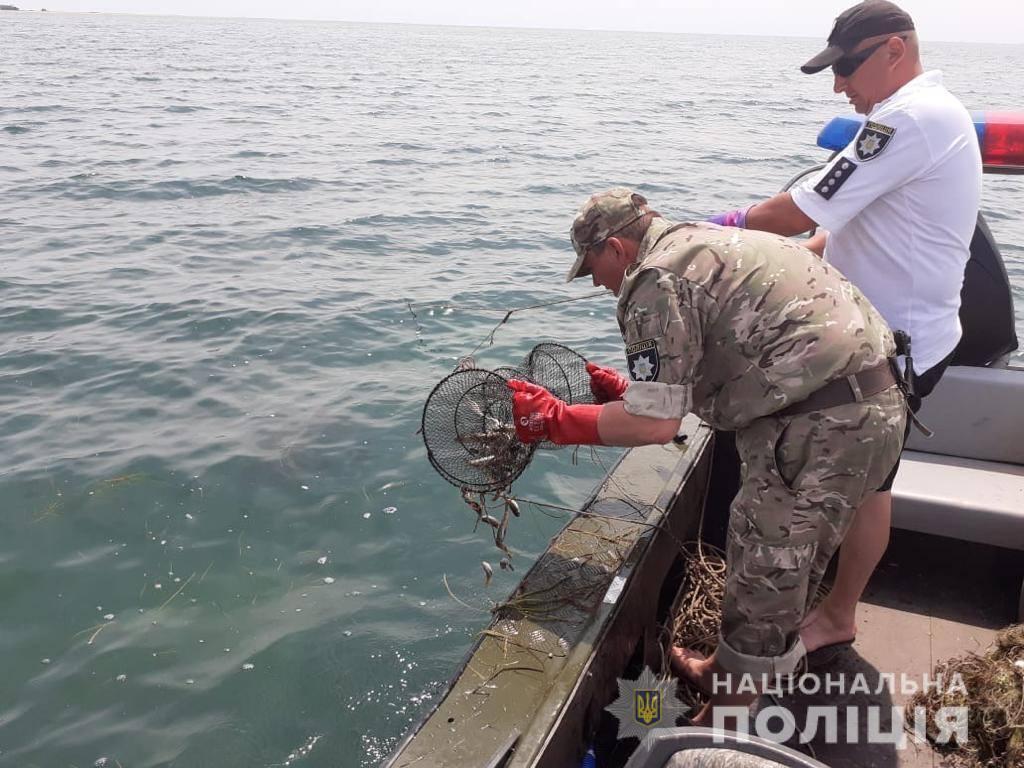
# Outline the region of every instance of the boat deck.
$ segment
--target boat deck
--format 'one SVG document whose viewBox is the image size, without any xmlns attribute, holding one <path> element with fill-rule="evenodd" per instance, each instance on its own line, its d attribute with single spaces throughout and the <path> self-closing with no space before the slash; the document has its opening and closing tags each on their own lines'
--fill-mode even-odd
<svg viewBox="0 0 1024 768">
<path fill-rule="evenodd" d="M 910 697 L 899 690 L 900 674 L 920 684 L 937 662 L 972 651 L 981 654 L 992 643 L 998 630 L 1015 622 L 1021 578 L 1024 573 L 1024 552 L 897 530 L 882 563 L 874 574 L 858 613 L 858 637 L 855 645 L 836 651 L 823 651 L 810 657 L 811 671 L 836 677 L 844 673 L 847 681 L 860 672 L 872 683 L 872 694 L 796 694 L 779 702 L 793 711 L 799 724 L 805 707 L 829 705 L 856 706 L 860 710 L 858 743 L 844 743 L 842 729 L 846 718 L 840 718 L 840 744 L 826 744 L 821 736 L 810 745 L 816 758 L 832 768 L 939 767 L 947 762 L 927 744 L 915 745 L 909 737 L 903 750 L 891 744 L 866 744 L 868 706 L 906 705 Z M 893 695 L 873 693 L 881 673 L 893 673 L 897 682 Z M 883 733 L 892 730 L 882 715 Z"/>
<path fill-rule="evenodd" d="M 494 768 L 560 768 L 578 764 L 585 744 L 594 744 L 602 768 L 626 765 L 637 740 L 617 740 L 618 721 L 604 708 L 619 695 L 619 679 L 635 679 L 644 666 L 658 670 L 663 659 L 664 625 L 680 590 L 686 590 L 680 542 L 692 540 L 703 513 L 705 535 L 718 530 L 731 497 L 714 478 L 712 456 L 719 448 L 707 427 L 694 420 L 685 447 L 649 446 L 627 451 L 585 506 L 585 513 L 571 520 L 524 576 L 507 601 L 511 610 L 523 598 L 523 615 L 501 611 L 473 645 L 443 695 L 384 763 L 387 768 L 476 766 Z M 832 768 L 862 767 L 941 766 L 946 762 L 927 745 L 868 744 L 869 710 L 882 715 L 881 733 L 894 732 L 886 716 L 909 699 L 898 687 L 901 675 L 920 684 L 939 661 L 968 652 L 983 652 L 999 630 L 1016 620 L 1021 579 L 1024 574 L 1024 552 L 897 529 L 884 559 L 872 578 L 859 614 L 860 633 L 854 646 L 811 655 L 811 671 L 836 677 L 842 674 L 850 687 L 857 672 L 865 675 L 871 694 L 846 694 L 832 690 L 811 696 L 798 693 L 777 702 L 791 711 L 802 733 L 808 707 L 840 707 L 838 738 L 826 744 L 824 731 L 811 745 L 790 744 Z M 848 706 L 858 708 L 857 738 L 844 733 Z M 554 587 L 564 588 L 574 599 L 544 608 Z M 895 676 L 897 690 L 876 692 L 882 675 Z M 764 697 L 762 707 L 776 703 Z"/>
</svg>

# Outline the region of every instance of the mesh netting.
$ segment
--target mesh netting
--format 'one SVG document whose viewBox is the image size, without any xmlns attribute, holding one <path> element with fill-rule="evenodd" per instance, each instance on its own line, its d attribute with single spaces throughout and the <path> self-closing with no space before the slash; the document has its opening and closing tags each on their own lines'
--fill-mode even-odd
<svg viewBox="0 0 1024 768">
<path fill-rule="evenodd" d="M 585 368 L 586 360 L 570 348 L 546 341 L 534 347 L 524 360 L 520 367 L 526 371 L 528 380 L 543 386 L 560 399 L 570 404 L 594 402 L 589 385 L 590 378 Z M 549 441 L 541 441 L 537 447 L 547 450 L 557 450 L 565 447 Z"/>
<path fill-rule="evenodd" d="M 494 373 L 502 377 L 506 380 L 515 379 L 533 381 L 528 367 L 524 364 L 519 366 L 504 366 L 493 369 Z"/>
<path fill-rule="evenodd" d="M 570 348 L 556 343 L 546 342 L 536 345 L 525 360 L 523 367 L 528 370 L 532 380 L 544 386 L 569 404 L 596 403 L 590 387 L 590 376 L 586 369 L 586 359 Z"/>
<path fill-rule="evenodd" d="M 595 402 L 590 389 L 590 378 L 585 368 L 586 359 L 567 347 L 552 343 L 543 343 L 534 347 L 521 365 L 500 367 L 492 371 L 468 367 L 474 364 L 468 359 L 460 364 L 461 368 L 439 382 L 427 399 L 422 416 L 422 432 L 430 463 L 445 479 L 460 488 L 481 492 L 498 491 L 508 487 L 524 471 L 537 447 L 548 449 L 561 447 L 548 442 L 537 445 L 525 445 L 516 438 L 512 413 L 512 395 L 506 383 L 511 378 L 527 380 L 543 386 L 556 396 L 570 404 Z"/>
<path fill-rule="evenodd" d="M 530 461 L 536 446 L 522 444 L 516 436 L 512 419 L 512 394 L 507 387 L 505 378 L 495 373 L 481 369 L 469 369 L 454 372 L 441 381 L 430 394 L 423 410 L 422 431 L 430 462 L 443 477 L 458 487 L 481 491 L 499 490 L 506 487 L 521 474 Z"/>
</svg>

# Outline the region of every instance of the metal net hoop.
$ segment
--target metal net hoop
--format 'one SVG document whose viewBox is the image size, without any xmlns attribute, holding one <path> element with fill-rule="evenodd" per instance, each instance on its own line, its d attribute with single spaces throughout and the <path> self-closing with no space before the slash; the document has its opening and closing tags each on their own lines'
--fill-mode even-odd
<svg viewBox="0 0 1024 768">
<path fill-rule="evenodd" d="M 483 369 L 468 369 L 454 372 L 440 381 L 429 395 L 424 407 L 421 426 L 429 461 L 440 475 L 457 487 L 480 492 L 498 491 L 508 487 L 525 470 L 537 446 L 523 444 L 516 438 L 512 418 L 512 397 L 503 376 Z"/>
</svg>

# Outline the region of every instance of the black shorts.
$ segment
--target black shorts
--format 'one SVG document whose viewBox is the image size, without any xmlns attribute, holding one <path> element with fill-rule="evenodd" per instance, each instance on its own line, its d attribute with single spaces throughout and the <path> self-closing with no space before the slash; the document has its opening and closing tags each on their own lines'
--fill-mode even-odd
<svg viewBox="0 0 1024 768">
<path fill-rule="evenodd" d="M 915 396 L 910 398 L 909 407 L 916 414 L 921 406 L 923 398 L 930 394 L 948 367 L 953 356 L 953 351 L 947 357 L 921 375 L 915 377 Z M 898 458 L 896 463 L 882 485 L 877 488 L 879 492 L 891 490 L 894 481 L 899 467 L 900 462 Z M 913 424 L 908 417 L 904 437 L 904 444 L 909 436 Z"/>
</svg>

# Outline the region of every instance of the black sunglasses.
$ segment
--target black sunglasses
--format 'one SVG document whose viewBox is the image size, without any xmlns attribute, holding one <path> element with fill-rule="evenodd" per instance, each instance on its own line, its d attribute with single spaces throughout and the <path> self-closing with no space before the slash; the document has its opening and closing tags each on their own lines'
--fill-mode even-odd
<svg viewBox="0 0 1024 768">
<path fill-rule="evenodd" d="M 889 38 L 858 52 L 846 55 L 834 62 L 831 67 L 834 74 L 841 77 L 847 78 L 854 74 L 858 68 L 880 48 L 888 43 L 890 38 Z M 906 40 L 905 36 L 900 35 L 900 40 Z"/>
</svg>

